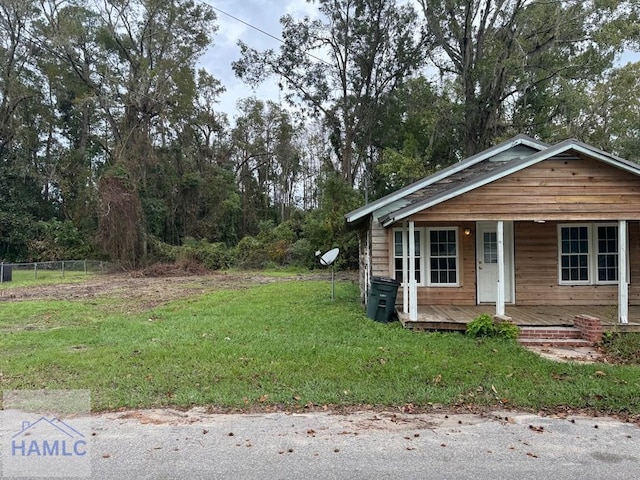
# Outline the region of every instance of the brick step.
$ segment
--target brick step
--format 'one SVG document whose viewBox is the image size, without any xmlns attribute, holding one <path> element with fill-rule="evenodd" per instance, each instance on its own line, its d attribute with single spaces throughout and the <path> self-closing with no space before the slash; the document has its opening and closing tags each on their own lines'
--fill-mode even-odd
<svg viewBox="0 0 640 480">
<path fill-rule="evenodd" d="M 582 334 L 580 330 L 574 327 L 521 327 L 519 338 L 524 339 L 535 339 L 539 338 L 548 339 L 582 339 Z"/>
<path fill-rule="evenodd" d="M 550 339 L 544 338 L 519 338 L 518 343 L 523 346 L 537 346 L 560 347 L 592 347 L 593 343 L 583 339 L 567 338 L 554 338 Z"/>
</svg>

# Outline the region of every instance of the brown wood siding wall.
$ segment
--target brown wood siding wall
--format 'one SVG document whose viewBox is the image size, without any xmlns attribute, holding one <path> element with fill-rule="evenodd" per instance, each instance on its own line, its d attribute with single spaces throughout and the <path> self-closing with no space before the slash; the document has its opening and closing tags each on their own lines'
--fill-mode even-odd
<svg viewBox="0 0 640 480">
<path fill-rule="evenodd" d="M 464 236 L 465 227 L 475 231 L 475 223 L 471 222 L 456 223 L 452 222 L 429 223 L 417 222 L 415 228 L 434 227 L 458 227 L 459 250 L 460 260 L 459 270 L 461 278 L 460 287 L 418 287 L 418 305 L 476 305 L 476 275 L 475 242 L 475 236 Z M 399 286 L 397 305 L 402 305 L 402 286 Z M 426 257 L 423 257 L 423 267 L 426 267 Z M 426 271 L 422 272 L 426 276 Z"/>
<path fill-rule="evenodd" d="M 594 221 L 626 219 L 631 220 L 640 220 L 640 177 L 592 159 L 570 160 L 549 159 L 435 206 L 412 217 L 414 221 L 445 221 L 453 219 L 464 221 L 499 220 L 523 220 Z"/>
<path fill-rule="evenodd" d="M 380 276 L 389 277 L 390 275 L 389 267 L 390 263 L 390 250 L 391 246 L 390 239 L 390 232 L 381 225 L 377 219 L 373 218 L 371 228 L 371 263 L 372 267 L 371 276 Z"/>
<path fill-rule="evenodd" d="M 515 251 L 516 304 L 521 305 L 617 305 L 618 285 L 559 285 L 558 274 L 558 222 L 549 222 L 542 224 L 523 222 L 514 224 Z M 629 246 L 631 283 L 630 288 L 630 305 L 640 305 L 640 227 L 638 222 L 629 222 Z M 612 315 L 617 316 L 614 309 Z"/>
</svg>

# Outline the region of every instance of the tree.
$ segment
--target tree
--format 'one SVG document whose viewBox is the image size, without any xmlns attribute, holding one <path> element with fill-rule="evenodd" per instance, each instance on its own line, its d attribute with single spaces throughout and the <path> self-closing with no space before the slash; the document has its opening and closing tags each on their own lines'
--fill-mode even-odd
<svg viewBox="0 0 640 480">
<path fill-rule="evenodd" d="M 195 63 L 209 45 L 215 29 L 215 13 L 210 6 L 191 0 L 106 0 L 95 10 L 89 10 L 74 0 L 59 2 L 42 0 L 48 35 L 48 50 L 73 72 L 87 90 L 86 94 L 99 108 L 103 124 L 102 147 L 105 154 L 105 167 L 97 184 L 102 208 L 98 218 L 99 238 L 109 239 L 114 224 L 132 226 L 121 233 L 129 237 L 125 244 L 134 246 L 135 257 L 127 256 L 127 262 L 136 265 L 146 253 L 147 222 L 143 214 L 145 209 L 128 207 L 149 204 L 146 199 L 148 172 L 157 162 L 156 150 L 171 141 L 169 123 L 177 124 L 189 118 L 195 97 Z M 124 205 L 109 195 L 125 195 L 132 201 Z M 116 247 L 111 253 L 117 258 L 125 250 Z M 113 246 L 106 242 L 102 245 L 108 250 Z"/>
<path fill-rule="evenodd" d="M 608 67 L 625 40 L 620 34 L 613 34 L 630 24 L 630 19 L 636 16 L 637 2 L 623 0 L 597 1 L 571 0 L 418 0 L 423 10 L 426 23 L 434 35 L 439 50 L 433 61 L 444 75 L 453 75 L 457 80 L 465 110 L 463 127 L 465 154 L 469 156 L 488 147 L 492 140 L 506 133 L 510 122 L 508 118 L 515 108 L 528 110 L 535 102 L 535 98 L 550 102 L 560 89 L 571 89 L 574 82 L 584 79 L 594 80 Z M 541 123 L 548 119 L 535 118 L 537 111 L 527 116 L 520 113 L 519 118 Z"/>
<path fill-rule="evenodd" d="M 463 153 L 460 148 L 461 132 L 456 126 L 460 124 L 462 106 L 455 101 L 450 82 L 445 81 L 439 86 L 423 77 L 418 77 L 408 81 L 385 99 L 385 115 L 381 118 L 376 136 L 385 147 L 381 158 L 372 171 L 371 192 L 372 198 L 379 198 L 461 159 Z"/>
<path fill-rule="evenodd" d="M 320 115 L 329 129 L 335 161 L 330 165 L 348 185 L 354 184 L 371 154 L 372 136 L 380 109 L 382 96 L 392 91 L 424 62 L 427 37 L 417 22 L 417 14 L 410 5 L 398 6 L 394 0 L 317 0 L 321 20 L 296 20 L 289 16 L 281 18 L 283 43 L 278 54 L 272 50 L 260 52 L 239 41 L 243 58 L 233 64 L 236 75 L 251 84 L 259 83 L 270 75 L 277 75 L 289 91 L 287 98 L 291 101 L 300 100 L 315 114 Z"/>
<path fill-rule="evenodd" d="M 601 82 L 592 86 L 589 92 L 588 102 L 580 113 L 579 121 L 580 137 L 604 150 L 618 155 L 631 161 L 640 162 L 640 62 L 634 62 L 613 70 L 606 75 Z"/>
<path fill-rule="evenodd" d="M 283 108 L 271 101 L 264 102 L 253 97 L 239 101 L 239 107 L 242 114 L 236 121 L 236 125 L 232 132 L 234 169 L 242 196 L 243 212 L 243 232 L 249 234 L 256 235 L 259 222 L 265 220 L 283 221 L 293 202 L 293 192 L 297 182 L 299 170 L 299 155 L 295 141 L 295 129 L 288 114 Z"/>
</svg>

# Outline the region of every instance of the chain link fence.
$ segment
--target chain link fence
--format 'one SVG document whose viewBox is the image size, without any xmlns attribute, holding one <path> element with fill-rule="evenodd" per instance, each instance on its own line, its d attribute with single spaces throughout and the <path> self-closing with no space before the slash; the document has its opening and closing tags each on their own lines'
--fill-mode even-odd
<svg viewBox="0 0 640 480">
<path fill-rule="evenodd" d="M 28 263 L 0 263 L 0 283 L 9 282 L 15 277 L 22 279 L 32 279 L 36 280 L 44 278 L 66 278 L 64 276 L 106 272 L 112 265 L 107 262 L 91 260 L 66 260 L 64 261 L 55 261 Z"/>
</svg>

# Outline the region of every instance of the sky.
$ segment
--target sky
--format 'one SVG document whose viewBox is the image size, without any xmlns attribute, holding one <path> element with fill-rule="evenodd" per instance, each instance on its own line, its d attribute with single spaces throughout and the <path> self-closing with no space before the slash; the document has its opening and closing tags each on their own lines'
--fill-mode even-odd
<svg viewBox="0 0 640 480">
<path fill-rule="evenodd" d="M 241 40 L 250 46 L 259 50 L 264 50 L 269 48 L 278 49 L 280 45 L 278 41 L 216 10 L 218 31 L 214 39 L 214 44 L 200 60 L 200 65 L 220 81 L 227 90 L 220 98 L 219 110 L 227 113 L 231 121 L 238 114 L 236 104 L 238 100 L 254 95 L 262 99 L 279 100 L 279 92 L 276 79 L 269 79 L 254 90 L 235 76 L 230 63 L 240 58 L 240 51 L 236 41 Z M 276 37 L 280 38 L 282 29 L 279 21 L 282 16 L 290 14 L 296 18 L 313 17 L 317 16 L 317 5 L 311 4 L 303 0 L 202 0 L 203 2 L 234 16 Z"/>
</svg>

